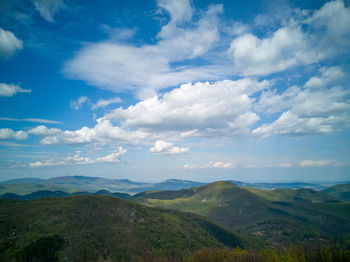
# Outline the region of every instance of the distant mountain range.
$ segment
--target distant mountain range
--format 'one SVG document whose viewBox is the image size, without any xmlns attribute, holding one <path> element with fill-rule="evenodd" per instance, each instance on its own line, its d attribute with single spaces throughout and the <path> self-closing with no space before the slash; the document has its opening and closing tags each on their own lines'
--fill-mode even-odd
<svg viewBox="0 0 350 262">
<path fill-rule="evenodd" d="M 34 178 L 26 178 L 9 180 L 0 183 L 0 195 L 7 193 L 12 193 L 22 195 L 29 194 L 38 191 L 62 191 L 68 193 L 87 192 L 94 193 L 100 190 L 106 190 L 110 192 L 116 192 L 133 194 L 153 190 L 175 190 L 186 189 L 205 185 L 206 183 L 185 180 L 171 179 L 158 183 L 149 183 L 135 182 L 128 179 L 110 179 L 98 177 L 76 176 L 65 176 L 46 179 Z M 231 182 L 240 187 L 248 187 L 260 189 L 291 189 L 308 188 L 317 190 L 321 190 L 336 185 L 331 183 L 326 184 L 308 183 L 249 183 L 231 180 Z"/>
<path fill-rule="evenodd" d="M 10 180 L 0 183 L 0 194 L 13 193 L 22 195 L 31 193 L 39 190 L 58 191 L 63 191 L 69 193 L 74 193 L 84 191 L 92 193 L 101 190 L 106 190 L 111 192 L 132 193 L 130 194 L 151 190 L 174 190 L 204 185 L 204 183 L 196 182 L 185 180 L 170 179 L 159 183 L 144 183 L 131 181 L 127 179 L 110 179 L 98 177 L 74 176 L 64 176 L 62 177 L 58 177 L 46 179 L 32 178 L 18 179 Z"/>
</svg>

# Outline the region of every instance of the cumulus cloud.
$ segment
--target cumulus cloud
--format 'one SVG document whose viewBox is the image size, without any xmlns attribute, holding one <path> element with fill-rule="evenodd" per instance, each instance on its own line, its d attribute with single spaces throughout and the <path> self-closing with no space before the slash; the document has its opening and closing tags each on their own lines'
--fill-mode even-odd
<svg viewBox="0 0 350 262">
<path fill-rule="evenodd" d="M 118 97 L 113 97 L 115 98 L 107 99 L 99 99 L 96 104 L 94 104 L 90 107 L 94 110 L 99 108 L 102 107 L 108 106 L 108 105 L 122 102 L 122 100 Z"/>
<path fill-rule="evenodd" d="M 54 135 L 58 134 L 62 132 L 60 129 L 54 128 L 47 128 L 47 127 L 43 125 L 39 125 L 41 126 L 38 126 L 29 130 L 28 133 L 30 134 L 39 135 L 43 135 L 45 136 L 50 135 Z"/>
<path fill-rule="evenodd" d="M 233 58 L 236 69 L 244 75 L 268 75 L 275 72 L 280 72 L 298 64 L 302 64 L 315 61 L 310 56 L 310 54 L 305 55 L 306 50 L 304 41 L 304 37 L 300 27 L 287 27 L 277 30 L 271 38 L 261 39 L 252 34 L 245 34 L 236 38 L 232 42 L 228 52 Z"/>
<path fill-rule="evenodd" d="M 66 8 L 66 6 L 63 0 L 33 0 L 34 5 L 36 9 L 44 19 L 48 22 L 54 22 L 54 15 L 59 11 L 65 8 Z"/>
<path fill-rule="evenodd" d="M 306 18 L 297 18 L 291 19 L 289 23 L 283 27 L 278 29 L 270 36 L 264 38 L 260 38 L 255 35 L 248 33 L 240 36 L 232 41 L 228 53 L 232 58 L 235 65 L 235 69 L 245 76 L 254 75 L 268 75 L 274 73 L 283 71 L 297 65 L 306 65 L 325 60 L 344 53 L 348 51 L 350 46 L 350 8 L 345 8 L 343 1 L 333 1 L 326 4 L 310 16 Z M 309 28 L 303 31 L 303 26 Z"/>
<path fill-rule="evenodd" d="M 200 82 L 193 84 L 190 83 L 182 85 L 164 94 L 160 97 L 156 96 L 142 101 L 126 109 L 118 108 L 105 116 L 105 119 L 113 121 L 121 121 L 122 126 L 132 128 L 137 128 L 151 132 L 165 132 L 178 131 L 182 132 L 182 136 L 201 135 L 201 136 L 226 135 L 230 136 L 249 133 L 249 127 L 258 121 L 259 117 L 255 113 L 251 111 L 253 100 L 250 96 L 259 91 L 264 89 L 269 86 L 269 82 L 265 81 L 259 82 L 253 79 L 246 79 L 248 78 L 234 81 L 226 80 L 213 83 L 206 82 L 204 83 Z"/>
<path fill-rule="evenodd" d="M 188 0 L 183 1 L 158 1 L 159 6 L 169 12 L 171 18 L 169 22 L 163 26 L 157 36 L 157 42 L 153 45 L 146 44 L 139 46 L 135 46 L 118 42 L 105 41 L 88 45 L 79 51 L 73 59 L 67 62 L 64 68 L 65 74 L 70 77 L 84 80 L 98 87 L 114 91 L 122 91 L 126 89 L 137 90 L 140 96 L 146 97 L 160 89 L 181 84 L 186 82 L 204 79 L 209 80 L 214 80 L 227 75 L 228 69 L 221 66 L 210 64 L 199 66 L 190 66 L 189 61 L 204 55 L 219 41 L 219 22 L 218 15 L 222 13 L 223 9 L 221 5 L 211 5 L 197 22 L 189 21 L 192 16 L 192 8 Z M 193 26 L 183 27 L 184 22 L 191 23 Z"/>
<path fill-rule="evenodd" d="M 331 87 L 343 77 L 343 73 L 339 67 L 331 67 L 329 68 L 323 67 L 319 70 L 322 76 L 316 76 L 309 79 L 304 86 L 304 88 L 296 86 L 289 87 L 283 92 L 279 94 L 277 90 L 264 90 L 261 95 L 259 100 L 254 106 L 254 110 L 267 114 L 271 114 L 281 112 L 281 114 L 277 120 L 270 124 L 264 124 L 251 131 L 254 136 L 268 137 L 272 135 L 298 135 L 331 133 L 335 130 L 340 130 L 349 125 L 350 121 L 350 91 L 339 86 Z"/>
<path fill-rule="evenodd" d="M 21 50 L 23 47 L 23 42 L 19 39 L 11 32 L 0 28 L 0 58 L 9 58 L 13 56 L 17 51 L 17 50 Z"/>
<path fill-rule="evenodd" d="M 0 83 L 0 97 L 10 97 L 16 94 L 17 93 L 29 93 L 32 91 L 29 89 L 24 89 L 16 85 L 12 84 Z"/>
<path fill-rule="evenodd" d="M 189 151 L 189 147 L 177 147 L 172 144 L 174 143 L 167 142 L 163 140 L 159 140 L 155 142 L 154 147 L 150 148 L 150 152 L 159 154 L 170 155 L 175 155 L 187 153 Z"/>
<path fill-rule="evenodd" d="M 52 129 L 54 128 L 49 129 L 41 127 L 36 130 L 30 132 L 35 132 L 39 135 L 46 136 L 39 142 L 44 145 L 64 144 L 69 145 L 73 145 L 95 143 L 99 143 L 104 144 L 108 142 L 116 142 L 124 144 L 128 144 L 137 145 L 143 143 L 143 144 L 151 141 L 155 141 L 158 137 L 156 135 L 150 134 L 139 130 L 131 131 L 133 130 L 124 129 L 118 126 L 113 126 L 110 121 L 103 119 L 98 119 L 96 126 L 92 128 L 84 127 L 80 129 L 72 131 L 68 130 Z"/>
<path fill-rule="evenodd" d="M 333 67 L 324 67 L 320 68 L 319 73 L 320 71 L 320 76 L 315 76 L 309 79 L 304 86 L 304 88 L 312 88 L 310 89 L 321 88 L 326 86 L 330 83 L 333 83 L 338 81 L 339 79 L 343 78 L 344 74 L 339 66 L 335 66 Z"/>
<path fill-rule="evenodd" d="M 88 164 L 107 163 L 116 163 L 120 162 L 120 157 L 128 151 L 120 146 L 116 151 L 112 152 L 108 155 L 96 158 L 97 159 L 90 159 L 89 157 L 85 157 L 81 156 L 81 152 L 80 151 L 76 151 L 76 152 L 73 156 L 69 156 L 61 159 L 50 159 L 43 161 L 38 161 L 30 163 L 29 162 L 29 167 L 34 168 L 47 167 L 65 165 L 84 165 Z"/>
<path fill-rule="evenodd" d="M 11 129 L 7 128 L 3 128 L 1 129 L 0 130 L 0 139 L 3 140 L 23 140 L 27 139 L 28 135 L 27 133 L 21 130 L 19 131 L 15 131 Z"/>
<path fill-rule="evenodd" d="M 332 118 L 334 117 L 322 118 L 309 117 L 307 118 L 302 118 L 296 115 L 289 111 L 283 113 L 276 121 L 270 124 L 264 124 L 257 128 L 252 131 L 252 135 L 264 138 L 270 137 L 272 135 L 289 135 L 293 136 L 313 134 L 324 134 L 332 132 L 332 124 L 334 121 L 339 122 L 343 119 Z"/>
</svg>

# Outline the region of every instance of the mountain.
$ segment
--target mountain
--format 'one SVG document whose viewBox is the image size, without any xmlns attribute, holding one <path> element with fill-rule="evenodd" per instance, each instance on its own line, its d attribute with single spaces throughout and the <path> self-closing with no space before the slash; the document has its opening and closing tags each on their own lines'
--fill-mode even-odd
<svg viewBox="0 0 350 262">
<path fill-rule="evenodd" d="M 155 257 L 180 258 L 186 256 L 198 249 L 205 247 L 231 247 L 242 246 L 242 241 L 240 237 L 196 215 L 173 210 L 147 207 L 136 203 L 109 196 L 86 195 L 80 196 L 57 198 L 47 198 L 27 201 L 9 200 L 0 200 L 0 261 L 26 261 L 27 257 L 34 261 L 36 256 L 56 256 L 61 261 L 152 261 L 156 261 Z M 55 261 L 47 258 L 37 261 Z"/>
<path fill-rule="evenodd" d="M 175 190 L 186 189 L 205 185 L 206 183 L 184 180 L 174 179 L 170 179 L 157 183 L 149 183 L 135 182 L 128 179 L 110 179 L 98 177 L 76 176 L 63 176 L 46 179 L 32 178 L 15 179 L 6 181 L 0 183 L 0 194 L 13 193 L 22 195 L 41 190 L 56 191 L 63 191 L 69 193 L 84 191 L 93 192 L 100 190 L 107 190 L 110 192 L 119 192 L 132 194 L 154 190 Z M 277 189 L 307 189 L 322 190 L 334 185 L 335 184 L 296 183 L 298 182 L 286 183 L 249 183 L 231 180 L 233 181 L 227 181 L 235 184 L 240 187 L 248 187 L 266 190 Z"/>
<path fill-rule="evenodd" d="M 204 185 L 204 183 L 202 183 L 185 180 L 170 179 L 159 183 L 148 183 L 134 182 L 127 179 L 110 179 L 97 177 L 75 176 L 64 176 L 62 177 L 56 177 L 48 179 L 38 179 L 32 178 L 11 180 L 0 183 L 0 194 L 13 193 L 22 195 L 31 193 L 40 190 L 57 191 L 63 191 L 69 193 L 79 192 L 82 191 L 95 192 L 101 190 L 108 190 L 109 192 L 134 193 L 150 190 L 175 190 L 197 186 Z"/>
<path fill-rule="evenodd" d="M 190 188 L 204 185 L 207 183 L 203 183 L 186 180 L 173 179 L 169 179 L 162 182 L 153 184 L 152 189 L 153 190 L 174 190 Z"/>
<path fill-rule="evenodd" d="M 321 191 L 317 191 L 310 189 L 285 189 L 265 190 L 261 190 L 254 188 L 244 188 L 247 190 L 270 201 L 278 201 L 301 202 L 321 203 L 328 202 L 340 202 L 338 198 L 327 194 Z"/>
<path fill-rule="evenodd" d="M 350 201 L 350 183 L 346 183 L 348 184 L 342 184 L 336 185 L 327 189 L 323 190 L 323 192 L 329 195 L 346 201 Z"/>
<path fill-rule="evenodd" d="M 61 197 L 70 196 L 83 195 L 87 195 L 91 194 L 98 195 L 112 196 L 117 197 L 121 199 L 130 199 L 131 197 L 132 196 L 126 193 L 121 193 L 117 192 L 113 193 L 106 190 L 100 190 L 94 193 L 86 192 L 79 192 L 69 193 L 57 190 L 57 191 L 42 190 L 40 191 L 32 192 L 32 193 L 24 195 L 20 195 L 11 193 L 7 193 L 2 195 L 0 195 L 0 199 L 8 199 L 27 200 L 38 199 L 42 198 L 53 197 Z"/>
<path fill-rule="evenodd" d="M 331 202 L 326 202 L 329 200 L 328 196 L 321 192 L 322 198 L 316 203 L 307 199 L 308 195 L 319 194 L 315 191 L 306 190 L 305 192 L 300 190 L 295 193 L 300 199 L 291 196 L 292 194 L 288 191 L 282 191 L 272 197 L 262 197 L 267 193 L 263 193 L 256 189 L 249 189 L 241 188 L 229 182 L 221 181 L 198 187 L 176 191 L 153 191 L 137 194 L 132 198 L 136 201 L 149 205 L 186 211 L 201 215 L 222 225 L 238 231 L 238 232 L 252 240 L 258 245 L 286 245 L 297 242 L 321 238 L 327 239 L 350 233 L 350 217 L 347 212 L 338 208 L 345 203 Z M 350 205 L 346 206 L 341 206 L 346 210 L 350 210 Z M 327 209 L 329 205 L 333 207 L 333 212 Z"/>
</svg>

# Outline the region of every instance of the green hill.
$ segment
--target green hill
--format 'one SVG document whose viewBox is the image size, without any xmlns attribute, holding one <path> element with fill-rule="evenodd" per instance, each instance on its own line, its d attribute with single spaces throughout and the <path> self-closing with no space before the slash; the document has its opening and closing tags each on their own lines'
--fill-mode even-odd
<svg viewBox="0 0 350 262">
<path fill-rule="evenodd" d="M 176 209 L 195 213 L 207 217 L 213 221 L 236 230 L 252 240 L 258 245 L 287 245 L 294 242 L 307 241 L 322 238 L 328 239 L 342 235 L 350 232 L 350 219 L 346 214 L 342 215 L 338 214 L 339 210 L 334 212 L 322 210 L 325 206 L 315 205 L 321 202 L 332 206 L 338 204 L 326 202 L 335 198 L 329 197 L 321 192 L 320 194 L 312 190 L 282 190 L 272 194 L 255 189 L 251 190 L 240 188 L 229 182 L 220 181 L 200 187 L 178 191 L 155 191 L 142 193 L 134 196 L 134 200 L 153 206 Z M 313 201 L 308 199 L 309 195 L 314 195 Z M 317 203 L 313 203 L 317 198 Z"/>
<path fill-rule="evenodd" d="M 244 188 L 249 191 L 270 201 L 278 201 L 299 202 L 316 203 L 335 202 L 339 202 L 339 199 L 333 196 L 327 194 L 321 191 L 317 191 L 310 189 L 283 189 L 265 190 L 261 190 L 254 188 L 248 188 Z"/>
<path fill-rule="evenodd" d="M 323 190 L 323 192 L 331 196 L 336 197 L 345 201 L 350 201 L 350 183 L 346 184 L 340 184 Z"/>
<path fill-rule="evenodd" d="M 120 199 L 110 196 L 99 196 L 88 195 L 82 196 L 55 198 L 47 198 L 27 201 L 9 200 L 0 200 L 0 261 L 27 261 L 27 257 L 31 257 L 30 261 L 55 261 L 56 254 L 58 261 L 102 261 L 131 261 L 139 259 L 150 261 L 155 257 L 183 257 L 189 255 L 195 250 L 205 247 L 230 247 L 241 246 L 241 240 L 234 234 L 196 215 L 173 210 L 166 210 L 158 208 L 152 208 L 129 201 Z M 36 260 L 35 256 L 42 256 Z"/>
</svg>

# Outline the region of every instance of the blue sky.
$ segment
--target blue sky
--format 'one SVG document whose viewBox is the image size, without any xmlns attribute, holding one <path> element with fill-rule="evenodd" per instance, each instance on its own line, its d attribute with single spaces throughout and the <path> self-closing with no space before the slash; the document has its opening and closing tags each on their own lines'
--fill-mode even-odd
<svg viewBox="0 0 350 262">
<path fill-rule="evenodd" d="M 350 1 L 290 1 L 286 0 L 236 1 L 172 1 L 168 0 L 148 1 L 107 1 L 51 0 L 2 0 L 0 7 L 0 180 L 28 177 L 48 177 L 68 175 L 102 176 L 112 178 L 126 178 L 139 181 L 159 181 L 171 178 L 211 181 L 223 179 L 233 179 L 247 181 L 342 181 L 350 179 L 350 54 Z"/>
</svg>

